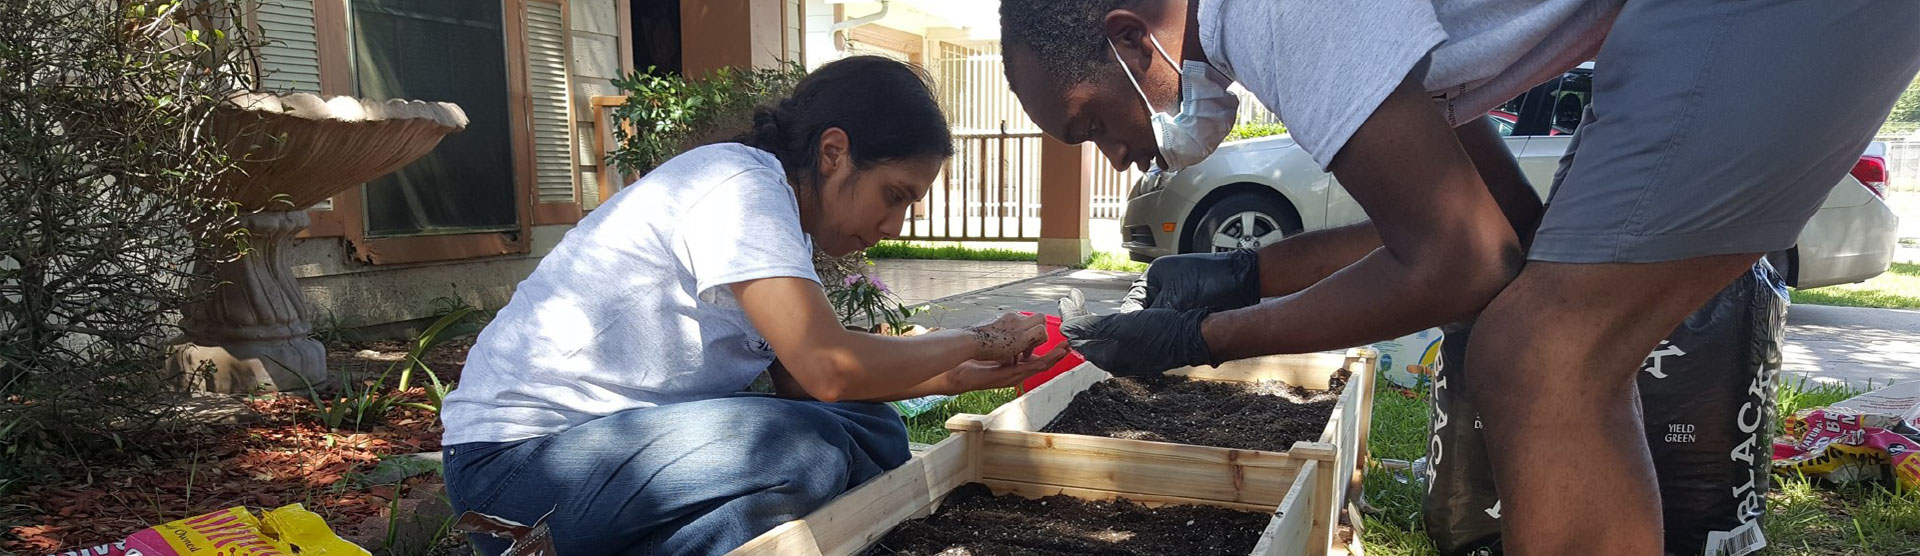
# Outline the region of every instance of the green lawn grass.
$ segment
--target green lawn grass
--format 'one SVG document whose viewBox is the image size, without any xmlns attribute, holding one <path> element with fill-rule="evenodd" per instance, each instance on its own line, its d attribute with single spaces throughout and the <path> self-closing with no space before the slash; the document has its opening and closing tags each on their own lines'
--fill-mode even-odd
<svg viewBox="0 0 1920 556">
<path fill-rule="evenodd" d="M 928 259 L 951 260 L 992 261 L 1018 261 L 1031 262 L 1036 260 L 1036 252 L 1029 250 L 1006 248 L 978 248 L 947 242 L 883 241 L 866 250 L 866 257 L 873 259 Z"/>
<path fill-rule="evenodd" d="M 1405 391 L 1392 387 L 1386 380 L 1376 380 L 1376 391 L 1368 444 L 1370 459 L 1364 481 L 1366 502 L 1379 511 L 1363 517 L 1362 540 L 1369 555 L 1380 554 L 1391 556 L 1434 554 L 1435 550 L 1425 534 L 1421 519 L 1421 505 L 1424 489 L 1409 470 L 1391 470 L 1381 467 L 1381 460 L 1390 459 L 1410 462 L 1427 454 L 1428 409 L 1426 388 Z"/>
<path fill-rule="evenodd" d="M 1774 489 L 1769 495 L 1769 514 L 1764 527 L 1770 547 L 1769 554 L 1801 556 L 1854 555 L 1920 555 L 1920 491 L 1898 492 L 1876 483 L 1854 483 L 1835 486 L 1801 476 L 1776 476 Z"/>
<path fill-rule="evenodd" d="M 1015 261 L 1030 262 L 1038 260 L 1035 251 L 1011 247 L 982 247 L 950 242 L 884 241 L 866 250 L 867 257 L 874 259 L 918 259 L 992 261 Z M 1148 264 L 1133 261 L 1125 251 L 1113 252 L 1097 252 L 1075 268 L 1143 273 Z M 1029 247 L 1025 243 L 1020 247 Z"/>
<path fill-rule="evenodd" d="M 969 392 L 956 397 L 925 413 L 906 419 L 910 441 L 931 444 L 946 438 L 949 434 L 944 425 L 947 419 L 958 413 L 984 414 L 1016 398 L 1018 394 L 1015 388 L 1000 389 Z"/>
<path fill-rule="evenodd" d="M 1085 262 L 1077 267 L 1095 270 L 1117 271 L 1124 272 L 1144 272 L 1149 265 L 1132 260 L 1127 252 L 1097 252 Z"/>
<path fill-rule="evenodd" d="M 1833 485 L 1802 477 L 1776 475 L 1764 528 L 1771 547 L 1764 554 L 1803 556 L 1852 555 L 1920 555 L 1920 492 L 1897 492 L 1879 484 L 1863 483 Z M 1427 420 L 1425 390 L 1415 390 L 1411 398 L 1382 381 L 1376 396 L 1369 446 L 1372 461 L 1365 479 L 1366 501 L 1378 511 L 1364 517 L 1363 539 L 1368 553 L 1392 556 L 1423 556 L 1437 554 L 1424 532 L 1420 509 L 1424 489 L 1417 481 L 1399 482 L 1393 475 L 1397 472 L 1380 467 L 1379 459 L 1413 460 L 1425 454 Z M 1783 418 L 1798 410 L 1828 405 L 1860 393 L 1844 386 L 1783 379 L 1778 390 L 1779 415 Z M 1776 435 L 1781 420 L 1775 419 Z"/>
<path fill-rule="evenodd" d="M 1805 304 L 1889 308 L 1920 308 L 1920 264 L 1906 263 L 1893 263 L 1886 273 L 1861 283 L 1833 286 L 1807 290 L 1794 290 L 1791 297 L 1794 303 Z"/>
</svg>

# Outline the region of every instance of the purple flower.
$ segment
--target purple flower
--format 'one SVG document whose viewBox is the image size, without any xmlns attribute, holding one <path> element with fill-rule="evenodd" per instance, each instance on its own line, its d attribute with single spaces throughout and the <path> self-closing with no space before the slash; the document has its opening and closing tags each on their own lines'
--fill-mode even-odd
<svg viewBox="0 0 1920 556">
<path fill-rule="evenodd" d="M 890 293 L 890 289 L 881 279 L 876 276 L 871 277 L 867 277 L 870 283 L 876 287 L 879 291 Z"/>
<path fill-rule="evenodd" d="M 843 277 L 843 286 L 849 287 L 853 286 L 863 279 L 865 275 L 857 274 L 850 274 Z"/>
</svg>

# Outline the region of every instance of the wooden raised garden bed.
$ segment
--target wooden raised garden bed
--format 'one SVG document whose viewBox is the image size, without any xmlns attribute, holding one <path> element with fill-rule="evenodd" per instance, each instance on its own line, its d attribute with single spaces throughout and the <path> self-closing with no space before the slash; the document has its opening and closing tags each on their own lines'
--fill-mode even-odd
<svg viewBox="0 0 1920 556">
<path fill-rule="evenodd" d="M 1374 375 L 1370 351 L 1265 357 L 1230 363 L 1221 367 L 1196 367 L 1169 372 L 1195 379 L 1241 382 L 1276 381 L 1322 391 L 1339 370 L 1351 372 L 1319 440 L 1295 442 L 1287 451 L 1273 452 L 1078 435 L 1036 432 L 1061 413 L 1077 394 L 1111 375 L 1089 364 L 1064 374 L 987 415 L 958 415 L 947 422 L 954 434 L 905 464 L 851 491 L 806 518 L 779 526 L 733 552 L 737 555 L 802 555 L 839 556 L 860 554 L 902 522 L 935 512 L 946 495 L 965 483 L 982 483 L 995 493 L 1037 498 L 1061 494 L 1094 501 L 1122 498 L 1146 505 L 1197 504 L 1274 514 L 1251 554 L 1274 555 L 1346 553 L 1347 546 L 1335 542 L 1339 515 L 1349 507 L 1349 492 L 1357 492 L 1370 416 Z"/>
</svg>

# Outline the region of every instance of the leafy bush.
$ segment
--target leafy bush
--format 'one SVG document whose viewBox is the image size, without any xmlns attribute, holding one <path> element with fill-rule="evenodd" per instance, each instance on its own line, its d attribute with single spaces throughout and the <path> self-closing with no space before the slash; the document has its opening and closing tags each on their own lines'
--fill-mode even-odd
<svg viewBox="0 0 1920 556">
<path fill-rule="evenodd" d="M 1885 121 L 1877 134 L 1879 136 L 1902 136 L 1912 134 L 1920 130 L 1920 122 Z"/>
<path fill-rule="evenodd" d="M 839 281 L 824 284 L 828 299 L 845 326 L 858 326 L 865 322 L 865 328 L 882 333 L 898 333 L 914 326 L 910 319 L 920 311 L 905 306 L 886 284 L 879 278 L 866 273 L 855 273 L 843 276 Z"/>
<path fill-rule="evenodd" d="M 722 68 L 702 79 L 689 79 L 652 68 L 615 80 L 613 84 L 629 96 L 627 102 L 615 110 L 612 116 L 617 147 L 609 155 L 608 162 L 630 176 L 644 173 L 682 152 L 700 145 L 728 140 L 749 131 L 754 110 L 789 93 L 806 72 L 799 64 L 791 63 L 775 68 Z M 861 253 L 836 258 L 817 251 L 814 256 L 815 270 L 844 325 L 864 317 L 869 325 L 892 324 L 896 329 L 913 313 L 901 306 L 881 285 L 877 293 L 863 272 L 870 263 Z"/>
<path fill-rule="evenodd" d="M 1920 122 L 1920 78 L 1916 78 L 1905 90 L 1896 102 L 1888 118 L 1888 122 Z"/>
<path fill-rule="evenodd" d="M 49 449 L 124 451 L 169 423 L 174 378 L 162 374 L 166 342 L 177 333 L 178 308 L 208 291 L 210 263 L 232 255 L 238 208 L 217 198 L 216 184 L 233 168 L 233 158 L 207 124 L 228 97 L 244 88 L 253 44 L 229 23 L 243 20 L 242 0 L 205 0 L 191 3 L 123 0 L 10 2 L 0 22 L 0 156 L 0 484 L 56 472 L 43 462 Z"/>
<path fill-rule="evenodd" d="M 729 139 L 750 130 L 753 111 L 759 106 L 788 93 L 805 74 L 804 68 L 795 62 L 776 68 L 722 68 L 702 79 L 689 79 L 682 76 L 660 72 L 655 67 L 614 80 L 613 84 L 628 96 L 628 101 L 613 112 L 613 130 L 617 145 L 608 158 L 610 164 L 630 175 L 643 174 L 688 148 Z"/>
<path fill-rule="evenodd" d="M 1235 126 L 1224 141 L 1234 141 L 1275 135 L 1286 134 L 1288 129 L 1282 123 L 1243 123 Z"/>
</svg>

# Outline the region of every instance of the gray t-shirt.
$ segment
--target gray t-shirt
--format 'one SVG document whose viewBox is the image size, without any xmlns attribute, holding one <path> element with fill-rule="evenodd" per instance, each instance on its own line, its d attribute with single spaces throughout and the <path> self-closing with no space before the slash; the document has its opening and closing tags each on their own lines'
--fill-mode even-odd
<svg viewBox="0 0 1920 556">
<path fill-rule="evenodd" d="M 720 397 L 739 391 L 774 360 L 774 353 L 734 299 L 728 284 L 771 277 L 796 277 L 816 281 L 810 238 L 802 231 L 796 198 L 776 158 L 764 151 L 731 142 L 694 149 L 672 159 L 617 194 L 579 223 L 518 287 L 511 300 L 477 338 L 457 388 L 444 403 L 445 444 L 510 441 L 557 433 L 595 418 L 626 410 Z"/>
<path fill-rule="evenodd" d="M 1625 0 L 1199 0 L 1198 16 L 1202 48 L 1214 66 L 1243 85 L 1286 124 L 1292 136 L 1324 169 L 1366 118 L 1424 57 L 1432 54 L 1423 83 L 1453 125 L 1470 122 L 1513 97 L 1593 57 Z"/>
</svg>

